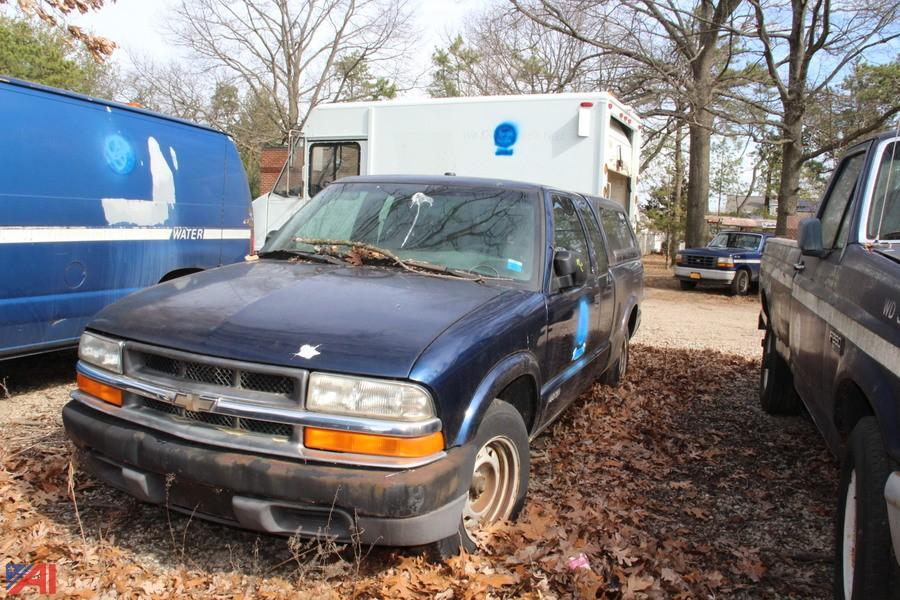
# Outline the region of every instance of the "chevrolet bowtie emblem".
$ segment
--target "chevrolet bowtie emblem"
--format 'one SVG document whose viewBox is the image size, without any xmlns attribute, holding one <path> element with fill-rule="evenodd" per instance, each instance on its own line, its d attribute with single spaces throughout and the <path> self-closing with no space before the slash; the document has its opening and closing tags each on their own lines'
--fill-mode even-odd
<svg viewBox="0 0 900 600">
<path fill-rule="evenodd" d="M 188 393 L 179 393 L 175 395 L 173 402 L 177 405 L 182 407 L 191 412 L 207 412 L 211 410 L 216 401 L 214 398 L 202 397 L 198 394 Z"/>
</svg>

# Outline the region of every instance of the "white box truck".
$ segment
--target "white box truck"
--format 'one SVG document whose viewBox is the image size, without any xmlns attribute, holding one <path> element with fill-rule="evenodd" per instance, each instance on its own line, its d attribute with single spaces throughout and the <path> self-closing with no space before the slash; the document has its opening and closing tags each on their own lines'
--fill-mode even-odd
<svg viewBox="0 0 900 600">
<path fill-rule="evenodd" d="M 298 207 L 331 182 L 344 176 L 382 174 L 438 175 L 450 173 L 460 176 L 498 178 L 536 183 L 576 192 L 606 197 L 623 205 L 633 222 L 637 215 L 636 188 L 638 176 L 641 124 L 636 112 L 607 93 L 570 93 L 558 94 L 406 100 L 326 104 L 313 108 L 302 131 L 291 137 L 289 158 L 273 190 L 253 201 L 255 244 L 260 248 L 268 233 L 280 227 Z"/>
</svg>

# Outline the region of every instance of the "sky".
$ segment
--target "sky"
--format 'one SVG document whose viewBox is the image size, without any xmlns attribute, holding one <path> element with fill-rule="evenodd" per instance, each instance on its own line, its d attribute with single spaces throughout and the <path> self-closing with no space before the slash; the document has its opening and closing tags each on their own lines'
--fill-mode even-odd
<svg viewBox="0 0 900 600">
<path fill-rule="evenodd" d="M 172 7 L 178 4 L 179 0 L 117 0 L 113 3 L 107 3 L 101 10 L 71 17 L 70 22 L 116 42 L 120 46 L 113 58 L 120 66 L 127 67 L 129 54 L 151 57 L 160 62 L 178 59 L 178 49 L 167 43 L 165 32 L 166 15 Z M 430 56 L 434 47 L 442 44 L 448 35 L 456 33 L 462 26 L 466 14 L 477 9 L 485 4 L 485 0 L 413 0 L 416 24 L 423 34 L 420 42 L 421 50 L 413 53 L 422 66 L 414 72 L 424 72 L 430 64 Z"/>
</svg>

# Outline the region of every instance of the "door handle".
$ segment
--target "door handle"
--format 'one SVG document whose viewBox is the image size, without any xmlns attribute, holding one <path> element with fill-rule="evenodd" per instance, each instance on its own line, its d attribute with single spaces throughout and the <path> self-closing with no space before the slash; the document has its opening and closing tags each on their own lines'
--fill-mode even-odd
<svg viewBox="0 0 900 600">
<path fill-rule="evenodd" d="M 802 261 L 794 264 L 793 267 L 795 271 L 802 271 L 805 269 L 805 265 Z"/>
</svg>

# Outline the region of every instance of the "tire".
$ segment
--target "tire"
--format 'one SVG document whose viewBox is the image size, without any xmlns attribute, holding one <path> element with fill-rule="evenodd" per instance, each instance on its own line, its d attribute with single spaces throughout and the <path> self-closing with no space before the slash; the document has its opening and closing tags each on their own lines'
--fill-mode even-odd
<svg viewBox="0 0 900 600">
<path fill-rule="evenodd" d="M 886 481 L 891 470 L 876 419 L 872 417 L 865 417 L 858 422 L 850 436 L 842 467 L 835 532 L 835 556 L 834 597 L 839 600 L 850 599 L 880 600 L 898 597 L 900 590 L 892 589 L 892 578 L 896 578 L 898 569 L 893 555 L 884 490 Z"/>
<path fill-rule="evenodd" d="M 744 269 L 738 269 L 731 283 L 729 290 L 731 295 L 737 295 L 744 296 L 748 294 L 749 292 L 751 280 L 750 272 Z"/>
<path fill-rule="evenodd" d="M 461 518 L 457 534 L 430 544 L 423 549 L 433 559 L 442 560 L 456 556 L 462 547 L 468 552 L 473 552 L 478 548 L 470 533 L 482 524 L 517 517 L 525 502 L 529 478 L 530 463 L 528 431 L 518 410 L 503 400 L 495 399 L 489 407 L 472 443 L 475 449 L 475 458 L 472 469 L 469 496 Z M 492 477 L 503 469 L 504 464 L 511 472 L 502 477 L 494 477 L 514 484 L 514 489 L 499 491 L 496 497 L 490 495 Z"/>
<path fill-rule="evenodd" d="M 771 415 L 795 415 L 800 413 L 802 405 L 793 385 L 793 380 L 789 365 L 776 351 L 776 338 L 771 326 L 767 327 L 763 342 L 763 350 L 760 370 L 759 391 L 760 405 L 763 411 Z"/>
<path fill-rule="evenodd" d="M 629 336 L 626 330 L 620 349 L 620 353 L 618 358 L 614 364 L 610 365 L 600 378 L 601 383 L 613 387 L 618 387 L 622 382 L 627 374 L 627 370 L 629 363 Z"/>
<path fill-rule="evenodd" d="M 689 291 L 696 289 L 697 283 L 694 281 L 679 280 L 679 283 L 682 290 Z"/>
</svg>

